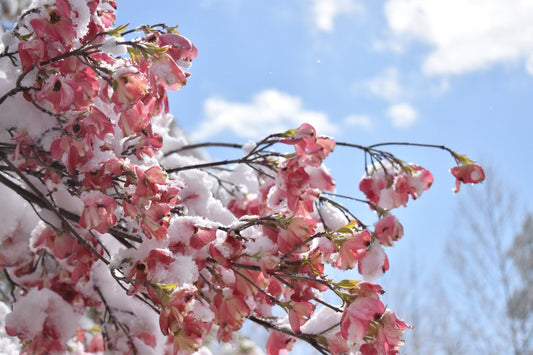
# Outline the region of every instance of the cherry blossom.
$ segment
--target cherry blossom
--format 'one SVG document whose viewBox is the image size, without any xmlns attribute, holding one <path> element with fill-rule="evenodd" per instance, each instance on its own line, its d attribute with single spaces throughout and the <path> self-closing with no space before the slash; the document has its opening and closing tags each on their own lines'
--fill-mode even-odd
<svg viewBox="0 0 533 355">
<path fill-rule="evenodd" d="M 451 167 L 450 171 L 456 179 L 456 184 L 453 192 L 459 192 L 460 190 L 461 183 L 467 183 L 476 184 L 485 181 L 485 174 L 483 169 L 480 165 L 473 163 L 464 165 Z"/>
<path fill-rule="evenodd" d="M 375 223 L 374 227 L 374 232 L 379 239 L 381 244 L 385 246 L 392 246 L 394 242 L 399 241 L 404 234 L 403 227 L 399 221 L 393 214 L 388 214 Z"/>
<path fill-rule="evenodd" d="M 107 232 L 109 228 L 115 225 L 117 219 L 114 212 L 117 207 L 116 201 L 112 197 L 95 192 L 81 199 L 85 203 L 85 207 L 80 218 L 79 224 L 82 228 L 93 229 L 101 233 Z"/>
<path fill-rule="evenodd" d="M 359 186 L 360 190 L 364 192 L 368 199 L 380 208 L 387 210 L 406 205 L 410 197 L 416 199 L 420 197 L 424 191 L 429 189 L 433 182 L 433 176 L 429 171 L 415 164 L 408 164 L 400 166 L 396 163 L 391 163 L 387 161 L 376 163 L 367 168 L 368 173 L 362 179 Z"/>
<path fill-rule="evenodd" d="M 0 266 L 12 291 L 8 298 L 13 310 L 6 318 L 6 333 L 24 344 L 22 354 L 75 353 L 192 354 L 201 348 L 211 329 L 219 342 L 233 342 L 245 322 L 253 322 L 271 331 L 266 346 L 267 355 L 289 352 L 297 340 L 307 342 L 321 353 L 390 354 L 399 351 L 405 329 L 410 327 L 380 301 L 384 289 L 374 283 L 390 266 L 385 250 L 405 235 L 401 222 L 388 211 L 420 197 L 434 182 L 431 172 L 376 148 L 339 142 L 321 135 L 308 123 L 243 146 L 243 158 L 215 162 L 189 150 L 217 143 L 188 145 L 184 136 L 172 136 L 167 91 L 182 89 L 190 78 L 189 68 L 199 52 L 191 41 L 167 25 L 145 25 L 131 29 L 115 24 L 115 0 L 36 0 L 4 36 L 0 58 L 0 107 L 13 116 L 21 104 L 28 117 L 10 118 L 0 125 L 0 187 L 14 209 L 0 237 Z M 339 145 L 361 150 L 370 162 L 358 186 L 367 199 L 335 194 L 336 182 L 324 162 Z M 458 183 L 479 183 L 486 177 L 481 167 L 448 148 L 437 147 L 449 152 L 459 165 L 451 169 Z M 339 201 L 347 197 L 370 207 L 379 220 L 373 225 L 367 225 Z M 350 278 L 337 282 L 328 273 L 333 268 L 349 271 Z M 338 302 L 326 303 L 324 293 L 328 290 Z"/>
</svg>

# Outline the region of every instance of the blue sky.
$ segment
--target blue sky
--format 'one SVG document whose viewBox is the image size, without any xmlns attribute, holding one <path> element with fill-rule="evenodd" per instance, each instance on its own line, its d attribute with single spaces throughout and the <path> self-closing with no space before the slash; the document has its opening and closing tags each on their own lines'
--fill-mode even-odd
<svg viewBox="0 0 533 355">
<path fill-rule="evenodd" d="M 533 1 L 483 0 L 398 0 L 376 1 L 339 0 L 251 1 L 238 0 L 158 1 L 118 0 L 118 23 L 145 24 L 165 23 L 174 25 L 198 47 L 199 54 L 191 69 L 192 76 L 184 89 L 171 95 L 170 109 L 182 127 L 193 137 L 200 140 L 244 142 L 280 130 L 296 127 L 303 121 L 310 121 L 320 133 L 330 135 L 341 141 L 365 144 L 392 141 L 404 141 L 444 144 L 482 163 L 492 165 L 511 190 L 517 190 L 522 198 L 516 205 L 532 210 L 530 179 L 533 172 L 530 153 L 533 143 Z M 391 264 L 390 278 L 414 261 L 428 271 L 438 266 L 446 238 L 452 229 L 454 212 L 459 197 L 450 193 L 455 181 L 447 171 L 454 162 L 445 152 L 414 148 L 393 148 L 399 157 L 422 165 L 434 173 L 436 183 L 421 199 L 398 211 L 407 234 L 394 250 L 388 250 Z M 336 176 L 339 193 L 361 196 L 357 187 L 364 168 L 361 152 L 338 148 L 327 164 Z M 374 221 L 364 206 L 353 205 L 354 211 Z M 212 156 L 222 157 L 224 153 L 215 151 Z"/>
</svg>

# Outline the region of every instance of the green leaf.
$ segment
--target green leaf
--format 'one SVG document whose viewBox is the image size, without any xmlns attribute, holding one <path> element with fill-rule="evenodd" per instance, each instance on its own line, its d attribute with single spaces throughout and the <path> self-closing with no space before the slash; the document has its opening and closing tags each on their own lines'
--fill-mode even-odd
<svg viewBox="0 0 533 355">
<path fill-rule="evenodd" d="M 475 162 L 469 159 L 466 155 L 462 155 L 454 152 L 453 155 L 456 160 L 457 161 L 462 165 L 466 165 L 475 163 Z"/>
<path fill-rule="evenodd" d="M 124 25 L 121 25 L 108 31 L 107 33 L 111 36 L 117 37 L 121 37 L 122 36 L 122 32 L 130 25 L 128 24 Z"/>
<path fill-rule="evenodd" d="M 357 280 L 344 280 L 334 283 L 333 284 L 338 287 L 345 289 L 352 289 L 358 285 L 361 281 Z"/>
<path fill-rule="evenodd" d="M 353 234 L 354 230 L 357 229 L 358 225 L 358 221 L 354 220 L 347 224 L 342 226 L 336 230 L 336 232 L 344 234 Z"/>
<path fill-rule="evenodd" d="M 171 291 L 173 291 L 178 285 L 178 283 L 168 284 L 162 284 L 158 283 L 157 286 L 164 290 Z"/>
<path fill-rule="evenodd" d="M 174 26 L 165 26 L 165 31 L 166 29 L 167 33 L 172 33 L 179 34 L 178 30 L 177 32 L 178 25 Z"/>
<path fill-rule="evenodd" d="M 288 130 L 281 134 L 281 137 L 288 137 L 286 138 L 293 136 L 297 131 L 297 129 L 291 129 L 289 130 Z"/>
<path fill-rule="evenodd" d="M 26 41 L 30 39 L 33 35 L 33 33 L 28 33 L 30 34 L 22 35 L 20 36 L 22 40 Z"/>
<path fill-rule="evenodd" d="M 168 52 L 166 51 L 170 48 L 167 46 L 161 47 L 154 45 L 150 43 L 144 43 L 142 46 L 142 50 L 148 54 L 153 55 L 157 53 L 159 53 L 157 54 Z"/>
<path fill-rule="evenodd" d="M 133 62 L 138 62 L 141 57 L 141 53 L 139 49 L 131 47 L 127 47 L 127 50 Z"/>
<path fill-rule="evenodd" d="M 100 332 L 101 329 L 100 326 L 96 325 L 92 326 L 88 331 L 91 333 L 96 333 Z"/>
</svg>

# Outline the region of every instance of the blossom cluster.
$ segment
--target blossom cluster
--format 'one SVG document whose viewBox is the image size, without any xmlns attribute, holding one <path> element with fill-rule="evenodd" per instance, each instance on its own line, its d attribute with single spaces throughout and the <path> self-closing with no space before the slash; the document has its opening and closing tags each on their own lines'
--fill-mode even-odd
<svg viewBox="0 0 533 355">
<path fill-rule="evenodd" d="M 270 330 L 266 353 L 274 355 L 290 349 L 296 339 L 304 340 L 323 353 L 398 354 L 404 332 L 409 326 L 379 300 L 384 289 L 373 282 L 390 267 L 385 250 L 403 237 L 403 225 L 389 211 L 419 197 L 434 182 L 431 173 L 419 166 L 385 158 L 369 166 L 360 186 L 379 219 L 372 225 L 366 225 L 332 199 L 336 183 L 323 162 L 337 145 L 332 138 L 320 136 L 307 122 L 296 129 L 273 135 L 245 148 L 244 157 L 225 169 L 216 169 L 227 162 L 206 161 L 187 153 L 187 139 L 171 135 L 167 90 L 178 90 L 187 83 L 190 63 L 197 57 L 197 48 L 172 26 L 143 26 L 134 30 L 114 26 L 116 3 L 112 0 L 50 0 L 34 2 L 3 39 L 0 60 L 0 105 L 5 118 L 0 126 L 0 183 L 12 203 L 12 223 L 0 236 L 0 265 L 12 290 L 13 311 L 6 318 L 6 333 L 21 340 L 24 354 L 85 353 L 191 354 L 197 351 L 212 330 L 220 342 L 232 342 L 247 319 Z M 480 166 L 461 160 L 462 166 L 451 169 L 459 182 L 478 183 L 485 177 Z M 357 268 L 363 280 L 332 281 L 325 272 L 327 265 L 343 270 Z M 326 301 L 325 291 L 333 291 L 337 302 Z M 288 154 L 271 150 L 273 146 L 291 150 Z M 375 157 L 382 153 L 369 149 L 365 151 Z"/>
</svg>

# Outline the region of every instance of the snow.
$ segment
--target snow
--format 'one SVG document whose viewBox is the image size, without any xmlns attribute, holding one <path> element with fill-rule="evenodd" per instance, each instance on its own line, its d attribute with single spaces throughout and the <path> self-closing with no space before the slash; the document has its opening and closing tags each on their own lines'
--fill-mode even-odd
<svg viewBox="0 0 533 355">
<path fill-rule="evenodd" d="M 131 296 L 127 296 L 126 293 L 111 276 L 110 271 L 102 262 L 96 262 L 91 269 L 91 279 L 98 288 L 104 297 L 108 306 L 111 308 L 114 317 L 119 321 L 124 323 L 129 329 L 130 333 L 134 338 L 136 334 L 148 332 L 156 337 L 156 344 L 155 348 L 140 345 L 140 340 L 136 342 L 136 346 L 142 346 L 142 354 L 151 355 L 157 355 L 162 354 L 167 339 L 159 331 L 155 332 L 152 330 L 159 329 L 158 314 L 142 302 Z M 128 339 L 123 333 L 116 335 L 118 339 L 115 354 L 130 353 L 131 350 L 127 343 Z M 110 324 L 106 329 L 111 331 L 114 327 Z"/>
<path fill-rule="evenodd" d="M 319 212 L 326 226 L 330 230 L 336 230 L 349 222 L 344 213 L 336 207 L 326 202 L 318 207 Z"/>
<path fill-rule="evenodd" d="M 193 355 L 212 355 L 212 352 L 206 347 L 202 347 L 198 349 L 198 351 Z"/>
<path fill-rule="evenodd" d="M 41 112 L 36 108 L 20 94 L 8 97 L 2 104 L 2 119 L 0 122 L 0 138 L 3 142 L 7 142 L 11 140 L 9 135 L 6 130 L 12 128 L 16 128 L 19 134 L 26 130 L 31 138 L 40 139 L 43 137 L 43 132 L 45 132 L 56 124 L 55 120 L 51 117 Z M 0 97 L 4 95 L 10 90 L 16 87 L 16 81 L 21 72 L 14 70 L 12 64 L 8 57 L 0 58 Z M 36 71 L 31 71 L 25 78 L 21 85 L 32 85 L 34 81 Z"/>
<path fill-rule="evenodd" d="M 79 316 L 73 310 L 70 304 L 65 301 L 58 294 L 48 289 L 44 288 L 40 290 L 32 289 L 15 303 L 13 311 L 5 317 L 6 328 L 16 329 L 22 339 L 31 339 L 41 332 L 45 332 L 49 329 L 53 329 L 53 334 L 62 342 L 66 342 L 74 333 Z"/>
<path fill-rule="evenodd" d="M 75 28 L 76 28 L 77 37 L 80 38 L 84 37 L 88 32 L 88 26 L 90 19 L 90 12 L 86 0 L 69 0 L 72 11 L 75 15 L 71 16 L 71 19 Z"/>
<path fill-rule="evenodd" d="M 256 148 L 257 144 L 255 141 L 251 140 L 244 145 L 243 146 L 242 148 L 245 154 L 249 154 L 250 153 Z"/>
<path fill-rule="evenodd" d="M 256 236 L 251 243 L 247 244 L 246 249 L 246 254 L 251 255 L 263 255 L 261 256 L 273 255 L 277 252 L 278 248 L 268 237 L 261 234 L 254 233 Z"/>
<path fill-rule="evenodd" d="M 315 312 L 311 318 L 300 328 L 303 333 L 315 334 L 319 334 L 339 323 L 341 318 L 342 313 L 335 311 L 328 307 L 322 306 L 319 310 Z"/>
<path fill-rule="evenodd" d="M 5 266 L 10 266 L 19 265 L 26 261 L 30 258 L 28 254 L 30 233 L 37 222 L 37 218 L 34 212 L 28 203 L 11 190 L 4 185 L 0 185 L 0 196 L 2 196 L 2 202 L 0 206 L 0 265 Z"/>
<path fill-rule="evenodd" d="M 202 216 L 213 221 L 228 225 L 237 220 L 232 213 L 224 207 L 218 199 L 215 199 L 211 191 L 214 185 L 213 181 L 205 172 L 197 170 L 184 171 L 179 173 L 178 178 L 186 183 L 186 187 L 180 191 L 180 197 L 184 204 L 188 209 L 190 215 Z"/>
<path fill-rule="evenodd" d="M 198 280 L 199 274 L 197 266 L 193 259 L 190 255 L 175 255 L 175 261 L 169 265 L 167 269 L 160 267 L 153 273 L 154 281 L 168 284 L 177 283 L 181 286 L 185 284 L 191 285 Z"/>
<path fill-rule="evenodd" d="M 127 47 L 123 45 L 119 44 L 120 43 L 126 41 L 121 37 L 109 37 L 102 43 L 101 48 L 102 51 L 105 52 L 115 55 L 123 55 L 127 54 Z"/>
<path fill-rule="evenodd" d="M 384 271 L 383 271 L 382 267 L 387 257 L 382 247 L 378 241 L 374 241 L 370 246 L 367 251 L 364 258 L 359 261 L 359 268 L 360 272 L 363 276 L 364 280 L 368 282 L 372 282 L 383 275 Z"/>
<path fill-rule="evenodd" d="M 0 353 L 6 355 L 18 355 L 21 349 L 20 345 L 16 339 L 7 335 L 5 329 L 5 319 L 6 315 L 11 311 L 6 304 L 0 302 Z"/>
<path fill-rule="evenodd" d="M 193 300 L 191 306 L 194 314 L 196 318 L 204 322 L 212 322 L 214 318 L 214 314 L 210 309 L 210 308 L 203 303 L 197 300 Z"/>
</svg>

